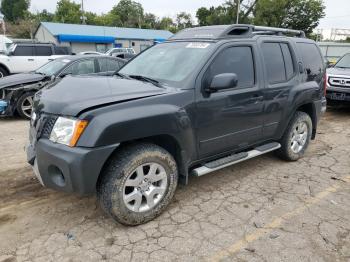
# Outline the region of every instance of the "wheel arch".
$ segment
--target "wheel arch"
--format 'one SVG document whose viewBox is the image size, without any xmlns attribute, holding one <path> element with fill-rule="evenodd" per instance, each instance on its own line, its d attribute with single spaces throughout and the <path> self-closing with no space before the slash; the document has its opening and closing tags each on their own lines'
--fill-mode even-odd
<svg viewBox="0 0 350 262">
<path fill-rule="evenodd" d="M 175 160 L 178 167 L 179 177 L 179 182 L 183 184 L 188 184 L 188 166 L 186 163 L 186 157 L 185 159 L 186 152 L 180 148 L 182 148 L 179 141 L 173 136 L 168 134 L 160 134 L 158 135 L 150 136 L 121 142 L 110 155 L 106 160 L 101 169 L 99 173 L 98 177 L 96 181 L 96 186 L 97 186 L 104 170 L 110 162 L 110 159 L 121 150 L 128 146 L 133 144 L 144 143 L 149 143 L 157 145 L 162 148 L 169 152 Z"/>
<path fill-rule="evenodd" d="M 312 103 L 306 103 L 301 105 L 295 110 L 294 114 L 298 111 L 304 112 L 305 113 L 309 115 L 311 119 L 312 123 L 312 128 L 313 126 L 311 139 L 315 139 L 317 126 L 317 117 L 315 105 Z"/>
<path fill-rule="evenodd" d="M 0 68 L 6 71 L 8 75 L 10 74 L 10 70 L 9 69 L 5 64 L 1 63 L 0 64 Z"/>
</svg>

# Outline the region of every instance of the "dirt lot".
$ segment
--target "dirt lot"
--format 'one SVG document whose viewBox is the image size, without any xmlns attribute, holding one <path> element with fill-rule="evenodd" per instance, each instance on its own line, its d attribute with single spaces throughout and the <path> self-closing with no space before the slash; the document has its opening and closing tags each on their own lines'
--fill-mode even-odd
<svg viewBox="0 0 350 262">
<path fill-rule="evenodd" d="M 257 158 L 200 178 L 191 178 L 188 187 L 179 186 L 173 202 L 166 212 L 154 221 L 138 227 L 125 227 L 114 222 L 103 214 L 97 205 L 95 197 L 81 197 L 53 191 L 42 187 L 34 177 L 30 167 L 26 164 L 23 148 L 26 142 L 28 122 L 20 120 L 0 120 L 0 261 L 97 261 L 101 260 L 122 261 L 196 261 L 200 260 L 225 261 L 350 261 L 350 108 L 329 110 L 321 122 L 316 141 L 313 141 L 304 159 L 293 163 L 283 162 L 271 154 Z"/>
</svg>

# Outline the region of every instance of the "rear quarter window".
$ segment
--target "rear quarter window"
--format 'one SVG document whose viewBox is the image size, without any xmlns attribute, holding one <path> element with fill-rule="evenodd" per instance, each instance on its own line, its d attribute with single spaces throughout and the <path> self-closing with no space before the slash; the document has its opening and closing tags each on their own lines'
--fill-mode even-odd
<svg viewBox="0 0 350 262">
<path fill-rule="evenodd" d="M 297 47 L 302 57 L 303 65 L 305 70 L 307 74 L 307 81 L 314 81 L 319 82 L 322 80 L 323 72 L 324 69 L 322 57 L 316 44 L 312 43 L 297 43 Z"/>
</svg>

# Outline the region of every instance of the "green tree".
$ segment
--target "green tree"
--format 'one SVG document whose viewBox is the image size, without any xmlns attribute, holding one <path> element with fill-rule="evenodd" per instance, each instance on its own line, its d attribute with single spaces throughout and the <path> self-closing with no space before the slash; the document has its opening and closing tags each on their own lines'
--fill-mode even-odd
<svg viewBox="0 0 350 262">
<path fill-rule="evenodd" d="M 55 22 L 68 23 L 78 24 L 81 23 L 81 19 L 82 13 L 80 7 L 80 5 L 73 2 L 69 0 L 61 0 L 57 2 L 56 12 L 55 10 L 54 20 Z"/>
<path fill-rule="evenodd" d="M 6 20 L 11 22 L 15 22 L 20 19 L 24 19 L 27 13 L 28 13 L 28 9 L 30 4 L 30 0 L 2 0 L 1 3 L 1 7 L 0 11 L 4 14 Z"/>
<path fill-rule="evenodd" d="M 120 19 L 117 15 L 110 13 L 106 13 L 108 14 L 97 15 L 94 20 L 95 25 L 108 26 L 118 26 L 121 24 Z"/>
<path fill-rule="evenodd" d="M 163 17 L 158 24 L 156 28 L 156 29 L 167 30 L 173 32 L 173 33 L 177 31 L 176 26 L 173 20 L 169 17 Z"/>
<path fill-rule="evenodd" d="M 209 9 L 204 7 L 198 9 L 196 15 L 200 26 L 222 24 L 232 24 L 236 22 L 237 10 L 237 4 L 236 0 L 230 0 L 219 6 L 215 7 L 210 7 Z M 251 19 L 256 3 L 260 0 L 240 0 L 240 4 L 239 21 L 241 23 L 251 23 Z"/>
<path fill-rule="evenodd" d="M 177 29 L 180 30 L 181 30 L 185 28 L 192 27 L 193 25 L 192 17 L 191 14 L 184 12 L 182 12 L 178 14 L 177 13 L 176 20 Z"/>
<path fill-rule="evenodd" d="M 322 0 L 259 0 L 256 6 L 254 13 L 255 16 L 254 21 L 255 24 L 269 26 L 289 28 L 303 30 L 309 35 L 311 34 L 313 30 L 317 27 L 320 19 L 325 15 L 324 11 L 325 7 Z"/>
<path fill-rule="evenodd" d="M 131 0 L 120 0 L 118 4 L 112 8 L 110 12 L 114 17 L 118 17 L 120 19 L 119 22 L 119 26 L 128 27 L 136 27 L 141 28 L 141 27 L 143 23 L 144 16 L 144 12 L 143 8 L 141 4 Z"/>
<path fill-rule="evenodd" d="M 42 10 L 42 11 L 36 14 L 36 19 L 42 22 L 50 22 L 54 20 L 54 14 L 49 12 L 45 9 Z"/>
<path fill-rule="evenodd" d="M 143 19 L 142 29 L 143 28 L 148 29 L 152 29 L 156 28 L 159 23 L 159 20 L 157 16 L 151 13 L 145 13 Z"/>
</svg>

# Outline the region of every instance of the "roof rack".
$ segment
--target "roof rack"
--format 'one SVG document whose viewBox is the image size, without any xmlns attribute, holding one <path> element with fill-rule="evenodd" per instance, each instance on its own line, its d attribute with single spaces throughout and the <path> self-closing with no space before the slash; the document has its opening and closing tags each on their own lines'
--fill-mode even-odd
<svg viewBox="0 0 350 262">
<path fill-rule="evenodd" d="M 243 24 L 237 24 L 233 25 L 228 25 L 208 26 L 191 28 L 185 29 L 179 32 L 169 39 L 171 40 L 192 39 L 214 40 L 217 39 L 234 38 L 252 37 L 255 35 L 278 35 L 282 36 L 287 35 L 298 37 L 305 37 L 304 31 L 281 28 L 269 27 L 258 26 Z"/>
<path fill-rule="evenodd" d="M 253 33 L 255 32 L 259 34 L 259 32 L 261 32 L 270 33 L 268 32 L 274 33 L 278 35 L 285 35 L 283 34 L 291 35 L 304 38 L 305 36 L 305 32 L 301 30 L 297 30 L 281 28 L 271 27 L 257 26 L 253 26 Z"/>
</svg>

